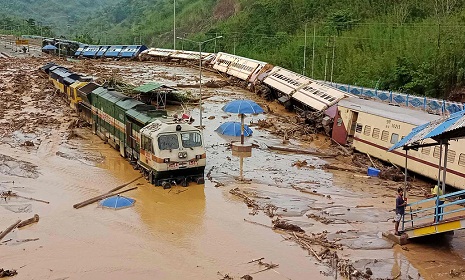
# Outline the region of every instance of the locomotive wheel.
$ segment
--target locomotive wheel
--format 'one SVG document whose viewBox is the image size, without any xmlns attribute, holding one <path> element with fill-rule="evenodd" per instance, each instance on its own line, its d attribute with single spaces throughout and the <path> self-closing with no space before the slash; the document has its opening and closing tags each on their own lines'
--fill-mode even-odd
<svg viewBox="0 0 465 280">
<path fill-rule="evenodd" d="M 197 177 L 196 183 L 199 184 L 204 184 L 205 182 L 204 178 L 203 177 L 199 177 L 198 179 Z"/>
<path fill-rule="evenodd" d="M 181 183 L 182 188 L 183 187 L 187 187 L 188 185 L 188 183 L 187 178 L 184 178 Z"/>
<path fill-rule="evenodd" d="M 163 181 L 161 185 L 162 185 L 163 189 L 170 189 L 171 187 L 171 183 L 170 183 L 167 181 Z"/>
</svg>

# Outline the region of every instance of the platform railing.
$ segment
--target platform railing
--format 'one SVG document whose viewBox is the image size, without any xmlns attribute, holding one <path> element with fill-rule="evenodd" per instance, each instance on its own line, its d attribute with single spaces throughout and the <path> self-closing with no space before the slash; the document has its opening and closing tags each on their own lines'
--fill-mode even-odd
<svg viewBox="0 0 465 280">
<path fill-rule="evenodd" d="M 465 190 L 460 191 L 447 194 L 440 196 L 436 196 L 431 198 L 410 203 L 406 205 L 405 213 L 403 217 L 402 226 L 402 231 L 404 231 L 406 227 L 413 227 L 428 223 L 425 221 L 430 220 L 432 225 L 439 223 L 443 220 L 446 215 L 448 215 L 460 212 L 464 212 L 465 216 L 465 207 L 461 207 L 458 209 L 454 209 L 446 212 L 446 207 L 457 205 L 465 204 L 465 199 L 460 197 L 465 195 Z M 432 207 L 423 208 L 422 205 L 435 201 L 435 205 Z M 443 205 L 439 205 L 442 198 L 446 200 Z M 417 209 L 412 209 L 412 206 L 416 208 Z M 440 209 L 443 211 L 436 211 Z"/>
</svg>

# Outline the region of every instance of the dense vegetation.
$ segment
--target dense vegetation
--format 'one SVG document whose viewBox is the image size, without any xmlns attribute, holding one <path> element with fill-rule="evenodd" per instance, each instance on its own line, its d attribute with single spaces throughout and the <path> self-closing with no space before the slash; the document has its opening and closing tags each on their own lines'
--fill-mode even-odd
<svg viewBox="0 0 465 280">
<path fill-rule="evenodd" d="M 176 2 L 176 36 L 202 41 L 221 35 L 221 39 L 211 41 L 202 45 L 205 51 L 223 51 L 272 63 L 315 78 L 376 88 L 394 90 L 442 98 L 454 93 L 460 93 L 465 83 L 465 31 L 465 0 L 245 0 L 129 0 L 115 2 L 96 12 L 86 20 L 79 19 L 77 25 L 72 25 L 71 32 L 77 35 L 77 39 L 92 43 L 108 44 L 123 43 L 143 43 L 150 46 L 173 48 L 173 6 Z M 198 45 L 177 39 L 176 48 L 198 49 Z M 453 98 L 462 100 L 458 94 Z"/>
<path fill-rule="evenodd" d="M 75 0 L 71 1 L 49 0 L 0 0 L 0 29 L 2 33 L 36 35 L 69 37 L 70 33 L 74 26 L 82 21 L 95 11 L 114 4 L 118 2 L 117 0 Z M 49 29 L 48 26 L 54 27 Z"/>
</svg>

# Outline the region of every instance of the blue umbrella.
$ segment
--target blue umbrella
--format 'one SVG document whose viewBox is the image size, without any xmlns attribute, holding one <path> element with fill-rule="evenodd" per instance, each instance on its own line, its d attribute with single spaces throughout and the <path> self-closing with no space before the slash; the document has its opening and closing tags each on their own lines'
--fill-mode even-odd
<svg viewBox="0 0 465 280">
<path fill-rule="evenodd" d="M 235 113 L 240 114 L 241 118 L 241 125 L 244 126 L 244 114 L 254 114 L 263 113 L 264 111 L 258 104 L 251 100 L 236 100 L 228 103 L 222 108 L 223 111 L 231 113 Z M 244 144 L 244 134 L 241 134 L 241 144 Z M 245 129 L 242 130 L 245 132 Z"/>
<path fill-rule="evenodd" d="M 226 112 L 232 113 L 243 114 L 254 114 L 263 113 L 264 111 L 258 104 L 251 100 L 236 100 L 230 102 L 223 107 L 222 110 Z"/>
<path fill-rule="evenodd" d="M 49 45 L 44 46 L 42 49 L 43 50 L 55 50 L 59 49 L 55 46 L 49 44 Z"/>
<path fill-rule="evenodd" d="M 135 202 L 135 200 L 133 199 L 118 195 L 117 196 L 113 196 L 105 199 L 100 202 L 100 205 L 103 207 L 116 209 L 120 209 L 132 206 Z"/>
<path fill-rule="evenodd" d="M 216 131 L 222 134 L 230 136 L 241 136 L 241 123 L 237 122 L 226 122 L 222 124 L 214 131 Z M 253 132 L 247 125 L 244 125 L 244 135 L 247 136 L 251 136 Z"/>
</svg>

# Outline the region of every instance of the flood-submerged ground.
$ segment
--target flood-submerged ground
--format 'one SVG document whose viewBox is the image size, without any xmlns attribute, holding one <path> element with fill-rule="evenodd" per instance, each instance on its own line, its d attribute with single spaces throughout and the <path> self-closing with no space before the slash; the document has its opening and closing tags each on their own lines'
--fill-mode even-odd
<svg viewBox="0 0 465 280">
<path fill-rule="evenodd" d="M 368 267 L 373 273 L 372 278 L 395 279 L 444 279 L 452 277 L 450 272 L 465 269 L 465 234 L 457 231 L 455 235 L 423 240 L 403 246 L 395 245 L 381 237 L 382 232 L 393 228 L 392 217 L 397 183 L 340 171 L 328 171 L 323 164 L 334 162 L 350 165 L 346 157 L 328 158 L 270 150 L 267 146 L 283 146 L 317 150 L 323 153 L 334 154 L 336 149 L 326 137 L 315 135 L 311 143 L 291 139 L 286 143 L 270 129 L 255 126 L 259 119 L 266 119 L 279 126 L 292 125 L 293 114 L 286 112 L 276 103 L 267 103 L 251 93 L 236 87 L 202 88 L 204 137 L 207 154 L 207 179 L 204 185 L 191 184 L 186 188 L 176 186 L 167 190 L 149 185 L 143 178 L 129 185 L 139 189 L 123 194 L 137 200 L 134 207 L 116 211 L 92 205 L 74 210 L 73 205 L 138 177 L 139 173 L 116 151 L 76 123 L 72 112 L 36 68 L 49 61 L 45 59 L 14 60 L 0 60 L 2 104 L 0 108 L 2 128 L 0 151 L 0 190 L 11 190 L 23 196 L 47 201 L 47 203 L 15 197 L 0 201 L 0 231 L 19 219 L 26 219 L 37 213 L 41 216 L 39 222 L 8 234 L 0 244 L 0 268 L 18 270 L 17 279 L 148 279 L 239 279 L 246 274 L 256 279 L 331 279 L 335 278 L 334 257 L 324 249 L 329 246 L 339 259 L 348 259 L 358 271 L 365 272 Z M 195 84 L 199 70 L 150 62 L 61 62 L 74 69 L 97 77 L 115 75 L 135 84 L 153 80 L 172 86 Z M 239 120 L 237 115 L 224 113 L 220 108 L 229 101 L 240 98 L 252 98 L 268 109 L 267 113 L 245 118 L 255 133 L 245 141 L 255 144 L 251 157 L 244 159 L 244 182 L 238 181 L 239 159 L 233 156 L 228 145 L 232 139 L 213 131 L 223 122 Z M 296 233 L 271 229 L 278 218 L 303 229 L 307 235 L 322 242 L 303 248 L 295 242 L 301 240 Z M 204 82 L 222 80 L 220 76 L 203 71 Z M 190 110 L 198 126 L 199 106 L 189 105 Z M 199 88 L 182 88 L 197 95 Z M 180 111 L 179 107 L 169 107 L 170 112 Z M 244 196 L 250 200 L 247 206 Z"/>
</svg>

